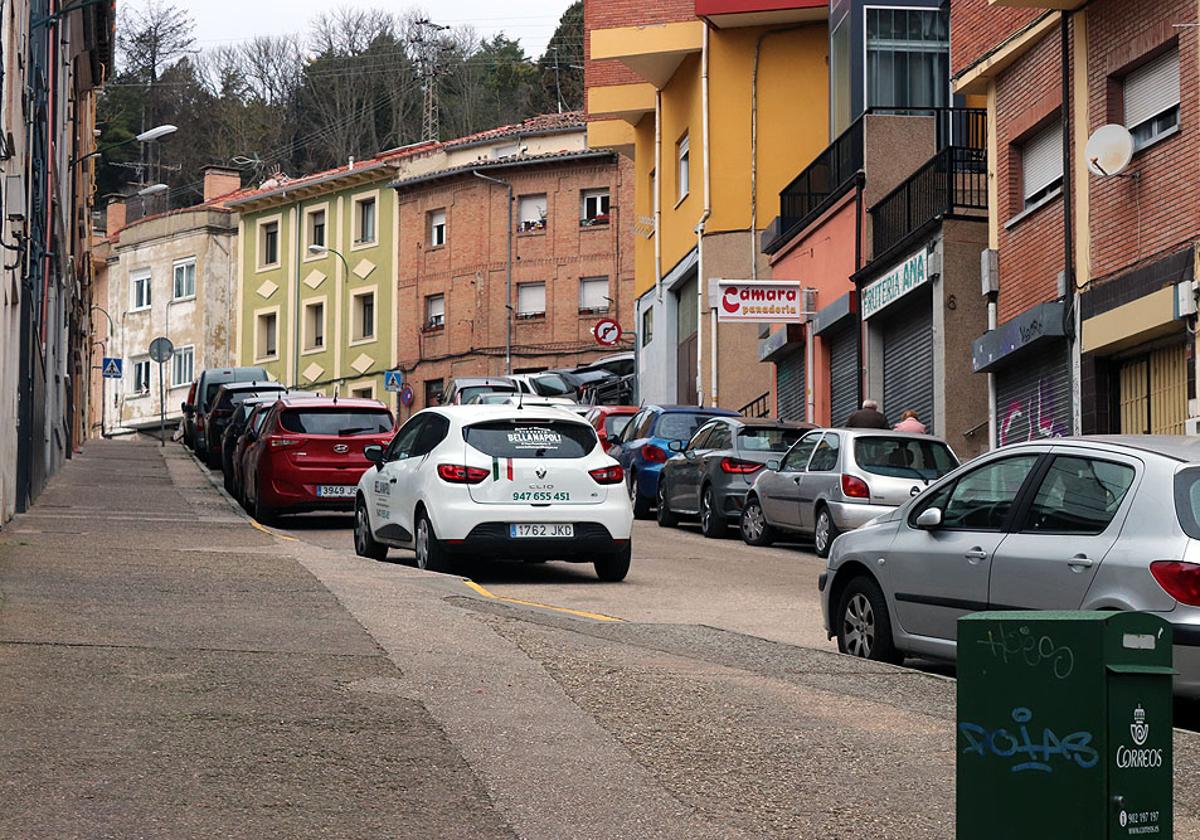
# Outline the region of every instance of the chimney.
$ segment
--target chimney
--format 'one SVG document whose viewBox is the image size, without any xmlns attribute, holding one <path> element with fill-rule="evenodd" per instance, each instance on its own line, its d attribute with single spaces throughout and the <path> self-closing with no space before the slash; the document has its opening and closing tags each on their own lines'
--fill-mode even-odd
<svg viewBox="0 0 1200 840">
<path fill-rule="evenodd" d="M 109 197 L 106 207 L 106 233 L 109 235 L 116 233 L 126 225 L 126 211 L 125 196 L 113 195 Z"/>
<path fill-rule="evenodd" d="M 216 198 L 238 190 L 241 186 L 240 171 L 218 166 L 207 166 L 202 169 L 204 178 L 203 197 L 206 203 Z"/>
</svg>

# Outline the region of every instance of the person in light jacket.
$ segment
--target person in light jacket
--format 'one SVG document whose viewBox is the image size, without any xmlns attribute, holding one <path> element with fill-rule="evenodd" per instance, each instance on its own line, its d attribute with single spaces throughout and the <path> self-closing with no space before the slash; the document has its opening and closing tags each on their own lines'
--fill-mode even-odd
<svg viewBox="0 0 1200 840">
<path fill-rule="evenodd" d="M 922 434 L 927 434 L 927 427 L 920 420 L 916 411 L 912 409 L 907 409 L 901 413 L 901 421 L 894 426 L 894 431 Z"/>
</svg>

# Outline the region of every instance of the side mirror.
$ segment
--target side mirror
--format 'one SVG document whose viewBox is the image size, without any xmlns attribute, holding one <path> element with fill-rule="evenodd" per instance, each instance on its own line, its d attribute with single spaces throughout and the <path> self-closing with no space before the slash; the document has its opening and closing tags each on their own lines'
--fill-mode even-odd
<svg viewBox="0 0 1200 840">
<path fill-rule="evenodd" d="M 365 446 L 363 451 L 365 456 L 368 461 L 374 464 L 378 467 L 383 465 L 383 449 L 382 445 L 376 444 Z"/>
<path fill-rule="evenodd" d="M 931 530 L 941 526 L 943 521 L 943 512 L 940 508 L 931 507 L 921 512 L 916 519 L 915 524 L 919 529 Z"/>
<path fill-rule="evenodd" d="M 193 404 L 184 401 L 181 405 L 181 410 L 186 414 L 191 414 L 194 412 L 194 408 Z"/>
<path fill-rule="evenodd" d="M 778 472 L 781 467 L 781 461 L 777 459 L 772 459 L 767 461 L 766 466 L 767 469 L 773 472 Z"/>
<path fill-rule="evenodd" d="M 668 445 L 668 449 L 673 452 L 681 453 L 686 451 L 686 442 L 679 440 L 671 440 Z"/>
</svg>

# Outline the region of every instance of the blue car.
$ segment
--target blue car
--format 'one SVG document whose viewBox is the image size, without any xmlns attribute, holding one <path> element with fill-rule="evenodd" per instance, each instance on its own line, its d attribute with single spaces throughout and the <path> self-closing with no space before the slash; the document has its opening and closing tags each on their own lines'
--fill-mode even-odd
<svg viewBox="0 0 1200 840">
<path fill-rule="evenodd" d="M 692 406 L 671 406 L 649 405 L 642 408 L 626 425 L 617 444 L 609 452 L 622 466 L 626 474 L 635 518 L 648 519 L 657 499 L 658 484 L 663 467 L 670 456 L 670 446 L 673 441 L 688 441 L 699 427 L 712 418 L 720 416 L 738 416 L 736 412 L 724 409 Z"/>
</svg>

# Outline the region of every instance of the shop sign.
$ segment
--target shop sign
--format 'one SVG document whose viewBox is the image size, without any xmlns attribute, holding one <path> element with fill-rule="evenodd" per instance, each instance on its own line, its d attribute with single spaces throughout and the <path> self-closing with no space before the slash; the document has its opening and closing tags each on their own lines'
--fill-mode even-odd
<svg viewBox="0 0 1200 840">
<path fill-rule="evenodd" d="M 719 321 L 733 322 L 802 323 L 805 317 L 802 288 L 800 281 L 742 281 L 721 279 L 717 281 L 718 301 L 716 306 Z"/>
<path fill-rule="evenodd" d="M 863 319 L 869 318 L 910 292 L 926 283 L 928 278 L 926 249 L 922 249 L 899 265 L 877 280 L 863 288 L 861 299 L 861 310 Z"/>
</svg>

